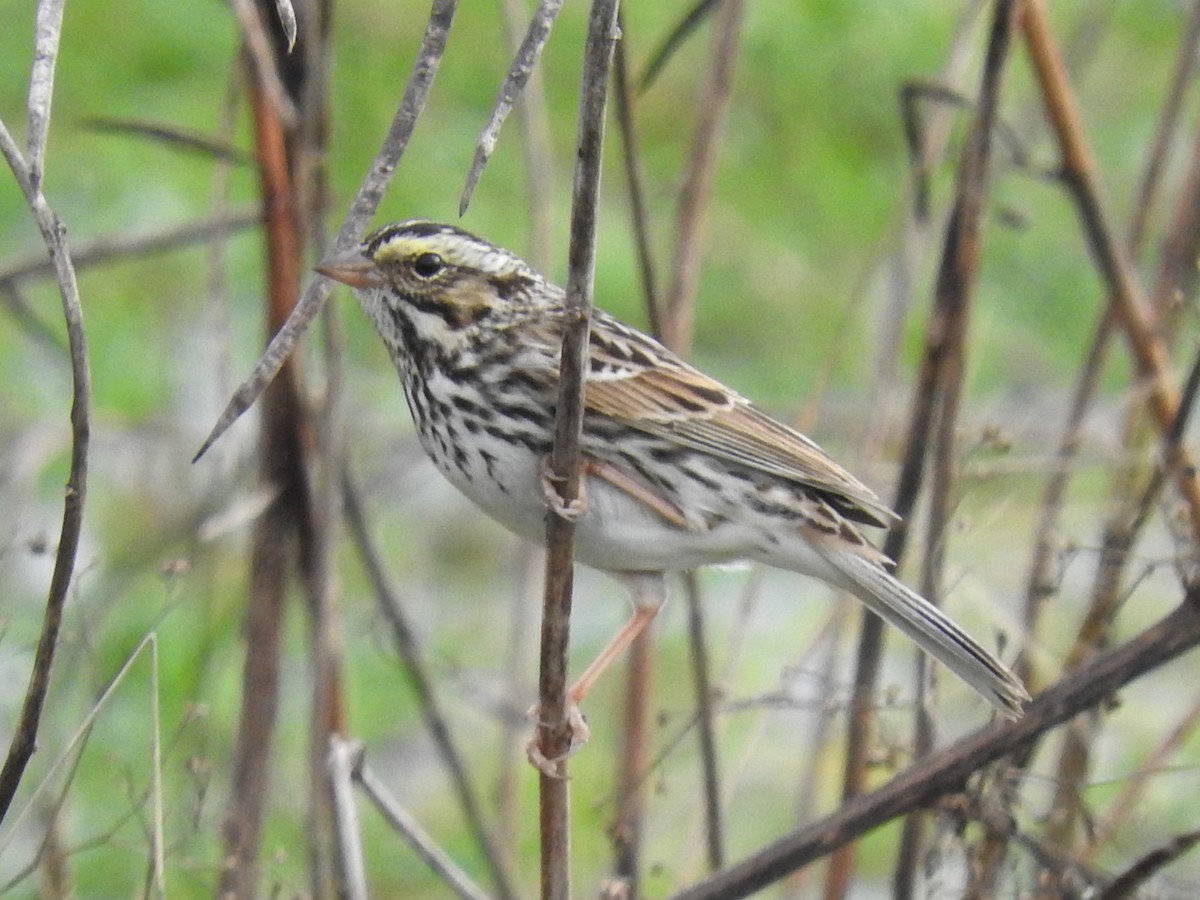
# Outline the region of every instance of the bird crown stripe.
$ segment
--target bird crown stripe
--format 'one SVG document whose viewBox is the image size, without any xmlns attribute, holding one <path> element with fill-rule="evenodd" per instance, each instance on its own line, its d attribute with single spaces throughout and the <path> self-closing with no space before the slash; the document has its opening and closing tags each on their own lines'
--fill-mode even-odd
<svg viewBox="0 0 1200 900">
<path fill-rule="evenodd" d="M 380 264 L 396 263 L 415 258 L 426 253 L 437 253 L 450 265 L 475 269 L 484 274 L 505 276 L 517 273 L 533 273 L 520 259 L 509 252 L 452 226 L 445 226 L 423 221 L 412 221 L 382 228 L 371 235 L 364 242 L 367 254 Z"/>
</svg>

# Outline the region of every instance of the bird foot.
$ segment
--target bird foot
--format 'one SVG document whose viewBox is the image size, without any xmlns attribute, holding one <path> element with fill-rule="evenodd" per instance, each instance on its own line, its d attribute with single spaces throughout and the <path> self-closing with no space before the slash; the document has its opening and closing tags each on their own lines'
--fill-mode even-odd
<svg viewBox="0 0 1200 900">
<path fill-rule="evenodd" d="M 543 457 L 540 464 L 540 477 L 543 494 L 547 504 L 554 513 L 562 518 L 574 523 L 579 521 L 587 510 L 586 489 L 586 481 L 581 479 L 579 483 L 579 495 L 569 502 L 564 502 L 558 486 L 563 483 L 564 479 L 553 472 L 550 462 L 549 457 Z"/>
<path fill-rule="evenodd" d="M 535 722 L 531 737 L 526 746 L 526 754 L 531 765 L 550 778 L 560 779 L 564 777 L 559 771 L 558 765 L 583 747 L 590 738 L 590 730 L 577 703 L 568 698 L 564 711 L 566 727 L 570 734 L 570 741 L 566 751 L 553 757 L 547 757 L 542 751 L 539 739 L 539 732 L 551 726 L 540 717 L 540 708 L 537 704 L 529 710 L 528 717 Z"/>
</svg>

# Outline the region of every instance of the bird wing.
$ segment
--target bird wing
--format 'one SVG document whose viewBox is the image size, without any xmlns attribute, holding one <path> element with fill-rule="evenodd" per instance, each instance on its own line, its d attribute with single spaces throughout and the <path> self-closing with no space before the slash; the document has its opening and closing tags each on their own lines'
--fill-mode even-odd
<svg viewBox="0 0 1200 900">
<path fill-rule="evenodd" d="M 869 489 L 831 459 L 813 440 L 768 416 L 740 395 L 681 361 L 666 349 L 624 329 L 624 339 L 611 342 L 593 337 L 585 403 L 588 410 L 625 423 L 644 432 L 672 440 L 680 444 L 813 489 L 827 496 L 839 511 L 853 519 L 883 526 L 895 521 L 896 515 Z M 629 346 L 640 337 L 635 351 Z"/>
</svg>

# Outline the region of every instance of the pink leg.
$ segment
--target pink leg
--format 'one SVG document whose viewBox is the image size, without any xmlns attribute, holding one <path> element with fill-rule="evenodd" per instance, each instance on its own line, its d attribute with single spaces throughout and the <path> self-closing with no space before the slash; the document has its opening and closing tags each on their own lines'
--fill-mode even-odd
<svg viewBox="0 0 1200 900">
<path fill-rule="evenodd" d="M 688 521 L 679 507 L 633 476 L 608 463 L 588 457 L 584 458 L 584 476 L 579 485 L 579 496 L 569 504 L 564 504 L 558 490 L 557 481 L 550 468 L 549 457 L 544 457 L 540 464 L 541 489 L 547 504 L 557 515 L 577 523 L 587 510 L 587 476 L 597 477 L 649 507 L 669 523 L 686 530 L 696 530 Z"/>
<path fill-rule="evenodd" d="M 608 644 L 588 666 L 566 694 L 565 715 L 571 734 L 570 746 L 563 758 L 572 754 L 582 747 L 590 737 L 590 732 L 579 706 L 601 675 L 653 620 L 665 601 L 665 585 L 662 573 L 623 573 L 616 576 L 629 588 L 634 608 L 633 614 Z M 539 752 L 535 728 L 535 736 L 526 747 L 531 764 L 546 774 L 557 777 L 554 765 L 559 759 L 548 760 Z"/>
</svg>

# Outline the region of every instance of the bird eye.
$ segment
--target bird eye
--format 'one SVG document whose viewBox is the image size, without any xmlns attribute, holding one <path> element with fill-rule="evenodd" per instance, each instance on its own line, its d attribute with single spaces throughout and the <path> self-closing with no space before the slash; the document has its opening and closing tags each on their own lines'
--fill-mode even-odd
<svg viewBox="0 0 1200 900">
<path fill-rule="evenodd" d="M 413 271 L 420 277 L 426 279 L 434 278 L 446 266 L 441 256 L 432 252 L 422 254 L 415 259 L 413 263 Z"/>
</svg>

